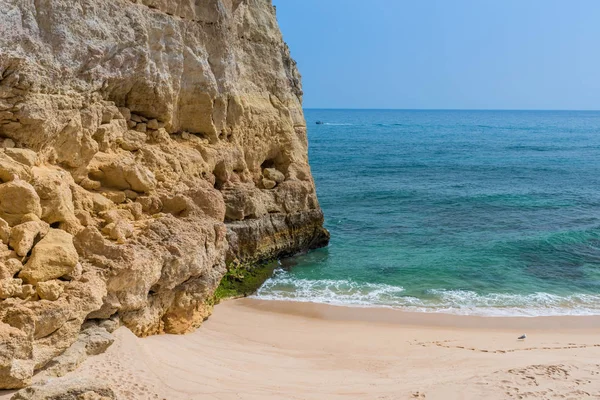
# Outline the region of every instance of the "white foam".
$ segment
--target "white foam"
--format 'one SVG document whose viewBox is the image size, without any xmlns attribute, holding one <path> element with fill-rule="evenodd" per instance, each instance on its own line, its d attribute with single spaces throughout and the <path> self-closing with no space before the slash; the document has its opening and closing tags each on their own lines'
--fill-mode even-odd
<svg viewBox="0 0 600 400">
<path fill-rule="evenodd" d="M 600 315 L 600 295 L 580 294 L 561 296 L 542 292 L 527 294 L 493 293 L 482 295 L 472 291 L 435 289 L 429 290 L 426 300 L 403 294 L 405 288 L 386 284 L 360 283 L 349 280 L 319 280 L 297 279 L 280 269 L 257 291 L 254 297 L 269 300 L 279 300 L 322 303 L 340 305 L 366 306 L 399 308 L 409 311 L 446 313 L 466 315 L 501 316 L 544 316 L 567 315 Z"/>
<path fill-rule="evenodd" d="M 261 288 L 257 291 L 256 297 L 264 299 L 281 299 L 301 301 L 333 302 L 342 303 L 364 305 L 377 304 L 392 300 L 405 290 L 403 288 L 384 284 L 361 284 L 348 280 L 313 280 L 295 279 L 288 276 L 285 272 L 277 271 L 275 277 L 265 282 Z"/>
</svg>

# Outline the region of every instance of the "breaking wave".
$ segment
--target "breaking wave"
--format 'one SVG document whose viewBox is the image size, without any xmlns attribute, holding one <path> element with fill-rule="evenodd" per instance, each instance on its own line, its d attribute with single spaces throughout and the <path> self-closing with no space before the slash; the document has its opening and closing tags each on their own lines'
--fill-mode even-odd
<svg viewBox="0 0 600 400">
<path fill-rule="evenodd" d="M 386 307 L 403 309 L 407 311 L 446 313 L 464 315 L 497 316 L 532 316 L 585 315 L 600 315 L 600 295 L 582 294 L 575 294 L 564 296 L 541 292 L 526 294 L 496 293 L 482 294 L 467 290 L 454 290 L 434 289 L 426 290 L 420 298 L 408 295 L 404 287 L 372 283 L 360 283 L 350 280 L 311 280 L 295 278 L 283 270 L 278 270 L 257 292 L 254 297 L 266 300 L 276 300 L 321 303 L 337 305 Z"/>
</svg>

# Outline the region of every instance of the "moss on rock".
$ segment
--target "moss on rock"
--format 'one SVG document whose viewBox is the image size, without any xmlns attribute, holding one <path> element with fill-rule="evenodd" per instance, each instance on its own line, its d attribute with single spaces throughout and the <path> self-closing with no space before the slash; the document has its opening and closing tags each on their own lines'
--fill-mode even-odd
<svg viewBox="0 0 600 400">
<path fill-rule="evenodd" d="M 271 277 L 274 271 L 278 266 L 277 260 L 254 264 L 246 264 L 232 263 L 228 265 L 227 272 L 220 283 L 214 294 L 214 304 L 218 304 L 222 299 L 242 297 L 252 295 L 267 279 Z"/>
</svg>

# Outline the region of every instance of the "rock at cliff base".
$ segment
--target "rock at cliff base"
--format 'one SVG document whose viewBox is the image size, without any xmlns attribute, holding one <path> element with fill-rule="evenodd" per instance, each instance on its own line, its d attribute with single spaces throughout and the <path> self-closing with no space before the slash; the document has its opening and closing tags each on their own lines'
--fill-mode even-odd
<svg viewBox="0 0 600 400">
<path fill-rule="evenodd" d="M 31 170 L 28 166 L 17 161 L 7 155 L 6 152 L 0 152 L 0 180 L 4 182 L 8 182 L 17 179 L 29 180 L 31 177 Z"/>
<path fill-rule="evenodd" d="M 12 247 L 19 256 L 23 257 L 27 255 L 32 248 L 35 242 L 41 240 L 49 231 L 50 227 L 46 222 L 40 221 L 30 221 L 15 226 L 11 229 L 9 246 Z"/>
<path fill-rule="evenodd" d="M 29 149 L 15 148 L 8 148 L 4 151 L 9 157 L 18 162 L 27 166 L 32 167 L 37 164 L 38 158 L 36 152 Z"/>
<path fill-rule="evenodd" d="M 0 185 L 0 218 L 4 219 L 9 225 L 13 226 L 21 222 L 22 217 L 27 214 L 32 213 L 39 217 L 42 212 L 39 196 L 31 184 L 21 180 L 15 180 Z"/>
<path fill-rule="evenodd" d="M 0 241 L 5 244 L 8 244 L 9 242 L 10 235 L 11 229 L 9 225 L 5 220 L 0 218 Z"/>
<path fill-rule="evenodd" d="M 11 278 L 13 278 L 23 267 L 22 263 L 18 259 L 14 258 L 9 258 L 0 263 L 0 280 Z"/>
<path fill-rule="evenodd" d="M 21 293 L 18 297 L 24 300 L 38 300 L 32 298 L 37 295 L 36 290 L 34 286 L 30 284 L 23 284 L 21 288 Z"/>
<path fill-rule="evenodd" d="M 60 376 L 64 376 L 69 372 L 73 371 L 86 359 L 90 356 L 97 355 L 105 352 L 111 346 L 115 339 L 113 335 L 104 328 L 95 324 L 91 324 L 84 328 L 78 336 L 78 340 L 63 353 L 51 361 L 46 367 L 46 371 L 49 375 Z"/>
<path fill-rule="evenodd" d="M 27 388 L 21 390 L 11 397 L 11 400 L 116 400 L 117 398 L 114 392 L 107 383 L 97 380 L 93 380 L 82 378 L 71 378 L 67 379 L 55 379 L 33 385 Z"/>
<path fill-rule="evenodd" d="M 31 358 L 33 349 L 31 339 L 29 334 L 13 326 L 0 322 L 0 343 L 3 343 L 0 347 L 0 387 L 7 389 L 21 388 L 30 383 L 30 379 L 33 374 L 35 364 Z"/>
<path fill-rule="evenodd" d="M 24 281 L 35 284 L 36 283 L 58 278 L 71 272 L 77 263 L 79 258 L 76 250 L 73 244 L 73 237 L 69 233 L 56 229 L 50 229 L 46 235 L 34 248 L 30 258 L 19 275 Z"/>
<path fill-rule="evenodd" d="M 51 280 L 53 281 L 39 282 L 36 287 L 36 291 L 40 299 L 53 301 L 58 299 L 64 290 L 62 285 L 60 281 L 56 280 Z"/>
<path fill-rule="evenodd" d="M 70 174 L 63 170 L 57 168 L 35 167 L 32 170 L 34 178 L 33 185 L 40 198 L 42 213 L 41 218 L 50 224 L 61 222 L 75 223 L 76 219 L 74 215 L 74 207 L 71 187 L 74 183 Z"/>
<path fill-rule="evenodd" d="M 7 279 L 0 280 L 0 299 L 5 299 L 13 297 L 17 297 L 21 295 L 22 291 L 22 280 L 20 279 L 9 278 Z"/>
<path fill-rule="evenodd" d="M 127 239 L 134 235 L 134 228 L 132 224 L 126 221 L 121 220 L 110 223 L 103 228 L 103 233 L 107 234 L 111 239 L 116 241 L 121 244 L 125 243 Z"/>
</svg>

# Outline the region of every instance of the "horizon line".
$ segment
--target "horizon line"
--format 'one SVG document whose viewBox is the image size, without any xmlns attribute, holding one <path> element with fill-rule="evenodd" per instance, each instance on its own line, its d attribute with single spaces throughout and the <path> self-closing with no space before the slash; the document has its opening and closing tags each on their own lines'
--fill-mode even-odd
<svg viewBox="0 0 600 400">
<path fill-rule="evenodd" d="M 312 107 L 303 107 L 304 110 L 352 110 L 359 111 L 363 110 L 382 111 L 568 111 L 591 112 L 598 112 L 600 109 L 522 109 L 500 108 L 495 109 L 475 108 L 471 109 L 467 108 L 352 108 Z"/>
</svg>

